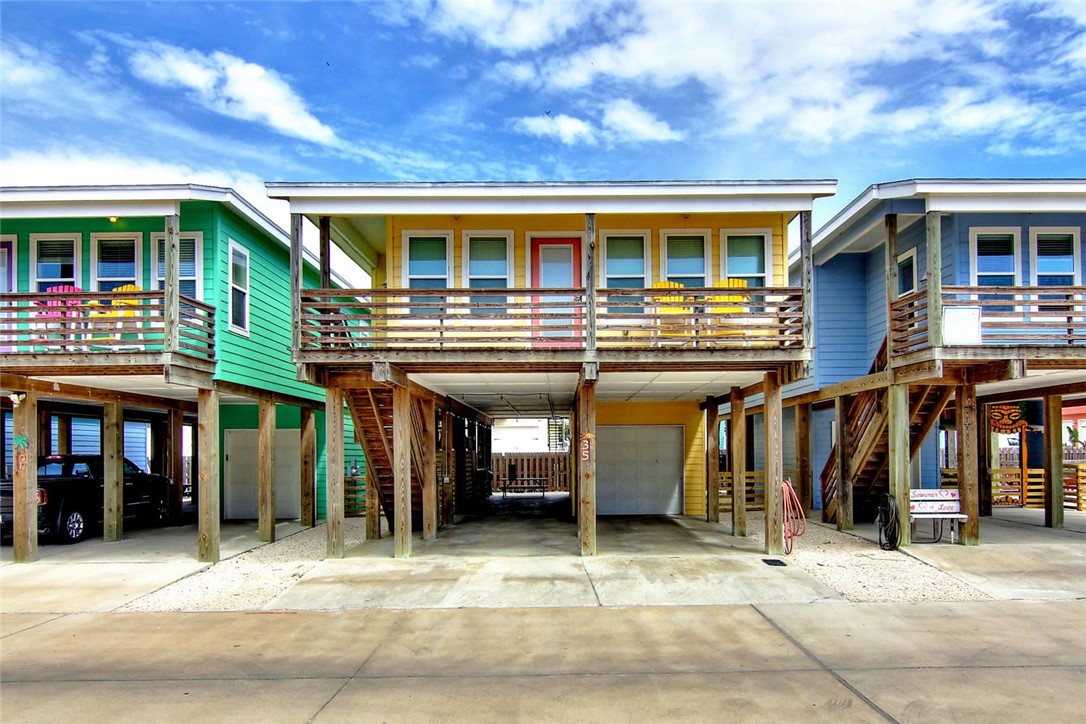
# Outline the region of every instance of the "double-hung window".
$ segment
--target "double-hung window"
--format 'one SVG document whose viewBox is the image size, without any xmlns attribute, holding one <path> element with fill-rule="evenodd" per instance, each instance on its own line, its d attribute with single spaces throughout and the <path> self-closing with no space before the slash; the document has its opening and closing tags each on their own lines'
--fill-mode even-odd
<svg viewBox="0 0 1086 724">
<path fill-rule="evenodd" d="M 115 235 L 111 234 L 96 234 L 91 236 L 92 265 L 95 288 L 99 291 L 108 292 L 123 286 L 140 286 L 141 256 L 142 236 L 138 234 Z"/>
<path fill-rule="evenodd" d="M 79 270 L 79 235 L 54 236 L 50 235 L 31 235 L 32 256 L 32 267 L 34 275 L 34 283 L 39 292 L 43 292 L 50 288 L 60 286 L 79 286 L 77 282 Z"/>
<path fill-rule="evenodd" d="M 914 292 L 918 289 L 916 274 L 916 264 L 917 250 L 913 248 L 899 255 L 897 259 L 897 295 L 900 297 Z"/>
<path fill-rule="evenodd" d="M 451 272 L 451 233 L 429 232 L 405 232 L 403 237 L 404 251 L 405 286 L 410 289 L 448 289 Z M 426 315 L 443 314 L 443 307 L 428 306 L 411 308 L 410 315 Z M 440 297 L 419 297 L 411 297 L 412 304 L 432 303 L 439 301 Z"/>
<path fill-rule="evenodd" d="M 771 265 L 771 242 L 772 236 L 770 230 L 736 230 L 722 232 L 723 244 L 721 277 L 725 279 L 741 279 L 746 281 L 748 287 L 762 287 L 769 286 Z"/>
<path fill-rule="evenodd" d="M 1019 232 L 1018 228 L 970 228 L 970 243 L 972 258 L 972 280 L 974 285 L 982 287 L 1012 287 L 1018 285 Z M 1005 301 L 1014 299 L 1013 295 L 989 293 L 981 293 L 978 298 L 983 301 Z M 986 311 L 992 313 L 1014 311 L 1014 306 L 1007 304 L 991 304 L 983 306 Z"/>
<path fill-rule="evenodd" d="M 248 335 L 250 314 L 250 255 L 247 249 L 232 241 L 229 243 L 230 330 Z"/>
<path fill-rule="evenodd" d="M 510 287 L 512 254 L 511 249 L 512 234 L 505 232 L 464 232 L 464 268 L 465 286 L 471 289 L 502 289 Z M 508 297 L 487 296 L 471 297 L 472 313 L 487 314 L 504 314 L 507 310 L 493 306 L 478 307 L 474 305 L 493 305 L 506 303 Z"/>
<path fill-rule="evenodd" d="M 179 263 L 177 271 L 177 280 L 180 295 L 193 299 L 200 300 L 201 294 L 199 273 L 201 262 L 202 233 L 182 234 L 179 240 Z M 156 288 L 160 290 L 165 290 L 165 236 L 161 233 L 152 235 L 152 247 L 155 252 L 154 260 Z"/>
<path fill-rule="evenodd" d="M 1079 233 L 1077 228 L 1031 228 L 1030 233 L 1030 255 L 1032 280 L 1034 285 L 1048 287 L 1070 287 L 1078 284 L 1081 262 L 1079 255 Z M 1041 310 L 1067 314 L 1070 308 L 1066 303 L 1061 305 L 1042 305 Z M 1040 299 L 1069 299 L 1067 294 L 1042 295 Z"/>
<path fill-rule="evenodd" d="M 664 232 L 664 276 L 666 280 L 679 283 L 686 287 L 706 287 L 708 282 L 707 246 L 706 244 L 707 232 Z"/>
<path fill-rule="evenodd" d="M 617 289 L 644 288 L 649 287 L 647 235 L 643 233 L 629 233 L 617 232 L 603 235 L 604 285 L 608 290 Z M 640 313 L 644 310 L 636 307 L 609 307 L 607 312 L 617 314 Z M 608 293 L 609 299 L 616 302 L 643 302 L 643 297 L 635 296 L 615 296 Z"/>
</svg>

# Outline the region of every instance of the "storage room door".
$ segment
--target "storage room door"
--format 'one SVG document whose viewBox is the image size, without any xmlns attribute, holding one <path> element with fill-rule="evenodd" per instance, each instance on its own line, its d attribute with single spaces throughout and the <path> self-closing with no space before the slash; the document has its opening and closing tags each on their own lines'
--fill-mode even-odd
<svg viewBox="0 0 1086 724">
<path fill-rule="evenodd" d="M 236 429 L 225 431 L 225 452 L 226 456 L 225 473 L 224 507 L 226 519 L 255 519 L 259 516 L 258 479 L 259 470 L 258 447 L 258 430 Z M 275 480 L 276 518 L 284 519 L 300 518 L 300 431 L 295 429 L 275 431 Z"/>
<path fill-rule="evenodd" d="M 632 515 L 679 514 L 683 513 L 684 441 L 684 430 L 682 426 L 597 426 L 597 512 L 601 515 Z"/>
</svg>

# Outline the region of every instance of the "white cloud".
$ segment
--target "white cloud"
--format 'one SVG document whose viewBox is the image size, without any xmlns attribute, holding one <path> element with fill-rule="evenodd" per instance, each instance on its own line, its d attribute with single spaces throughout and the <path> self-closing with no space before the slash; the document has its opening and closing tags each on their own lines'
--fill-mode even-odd
<svg viewBox="0 0 1086 724">
<path fill-rule="evenodd" d="M 514 127 L 518 130 L 532 136 L 556 138 L 566 145 L 572 145 L 579 142 L 590 144 L 596 143 L 597 132 L 594 126 L 587 121 L 564 114 L 547 115 L 524 117 L 515 120 Z"/>
<path fill-rule="evenodd" d="M 277 72 L 223 52 L 204 53 L 157 42 L 139 45 L 128 59 L 133 73 L 145 81 L 164 87 L 176 87 L 188 90 L 193 98 L 207 109 L 225 116 L 262 123 L 282 134 L 324 145 L 336 145 L 338 140 L 334 131 L 314 116 L 306 107 L 305 102 Z"/>
<path fill-rule="evenodd" d="M 605 104 L 602 125 L 621 140 L 636 141 L 674 141 L 684 139 L 684 134 L 674 130 L 665 122 L 657 118 L 628 99 L 618 99 Z"/>
<path fill-rule="evenodd" d="M 381 6 L 385 17 L 394 22 L 405 23 L 411 20 L 423 21 L 433 32 L 453 38 L 467 37 L 484 46 L 509 53 L 543 48 L 562 39 L 589 19 L 606 11 L 612 3 L 608 0 L 594 0 L 578 2 L 559 2 L 552 0 L 474 0 L 467 2 L 460 0 L 393 0 Z"/>
</svg>

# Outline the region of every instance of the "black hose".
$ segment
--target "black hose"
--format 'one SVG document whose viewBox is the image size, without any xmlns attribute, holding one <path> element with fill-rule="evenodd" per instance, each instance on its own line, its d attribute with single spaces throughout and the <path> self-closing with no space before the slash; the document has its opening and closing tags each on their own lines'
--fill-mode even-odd
<svg viewBox="0 0 1086 724">
<path fill-rule="evenodd" d="M 891 494 L 885 493 L 882 497 L 877 522 L 879 537 L 879 545 L 882 550 L 896 550 L 900 544 L 900 521 L 898 515 L 896 500 Z"/>
</svg>

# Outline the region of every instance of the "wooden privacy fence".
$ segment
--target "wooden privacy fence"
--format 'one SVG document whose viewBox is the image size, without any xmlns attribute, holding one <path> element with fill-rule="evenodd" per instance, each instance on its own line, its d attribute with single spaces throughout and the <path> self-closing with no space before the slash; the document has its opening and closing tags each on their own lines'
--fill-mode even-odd
<svg viewBox="0 0 1086 724">
<path fill-rule="evenodd" d="M 1027 469 L 1024 502 L 1023 501 L 1022 470 L 1018 468 L 995 468 L 990 471 L 992 484 L 992 506 L 1003 507 L 1023 507 L 1040 509 L 1044 507 L 1044 469 Z M 1064 508 L 1086 512 L 1086 464 L 1064 464 Z M 958 489 L 957 468 L 943 469 L 941 487 Z"/>
<path fill-rule="evenodd" d="M 509 477 L 509 466 L 515 464 L 518 478 L 545 478 L 549 480 L 547 487 L 547 492 L 568 492 L 570 488 L 570 454 L 563 452 L 547 453 L 497 453 L 492 455 L 492 465 L 493 475 L 491 483 L 492 492 L 502 493 L 501 483 Z"/>
</svg>

